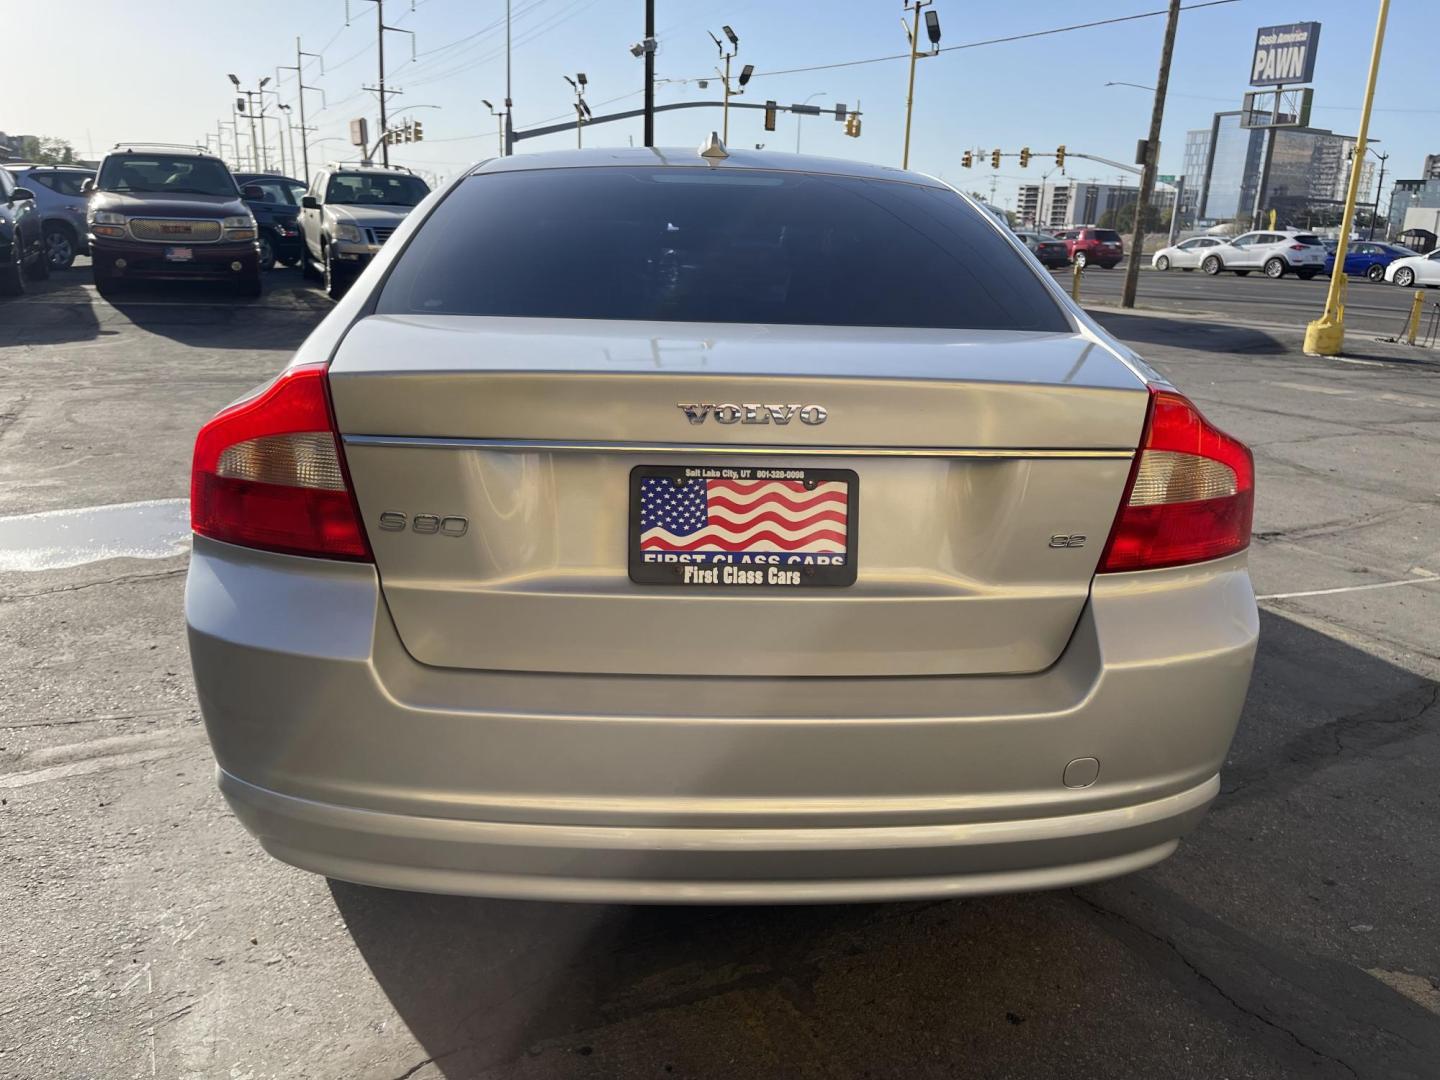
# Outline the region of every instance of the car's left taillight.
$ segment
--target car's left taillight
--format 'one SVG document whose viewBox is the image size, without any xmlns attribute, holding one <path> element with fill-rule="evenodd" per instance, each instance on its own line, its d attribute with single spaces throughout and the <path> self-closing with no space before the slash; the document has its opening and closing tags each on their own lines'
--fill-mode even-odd
<svg viewBox="0 0 1440 1080">
<path fill-rule="evenodd" d="M 198 535 L 233 544 L 289 554 L 357 561 L 373 560 L 340 447 L 329 396 L 325 364 L 290 367 L 253 396 L 225 408 L 201 428 L 195 443 L 191 484 L 191 528 Z"/>
</svg>

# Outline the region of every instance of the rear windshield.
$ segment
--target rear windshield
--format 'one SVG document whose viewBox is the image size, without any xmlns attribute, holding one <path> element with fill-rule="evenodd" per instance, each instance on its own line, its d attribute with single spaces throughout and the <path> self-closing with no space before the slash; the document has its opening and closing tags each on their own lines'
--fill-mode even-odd
<svg viewBox="0 0 1440 1080">
<path fill-rule="evenodd" d="M 1121 236 L 1117 231 L 1108 229 L 1097 229 L 1092 231 L 1093 237 L 1099 241 L 1117 243 L 1121 242 Z"/>
<path fill-rule="evenodd" d="M 429 188 L 421 178 L 409 175 L 381 175 L 370 173 L 342 173 L 333 175 L 327 188 L 325 202 L 333 204 L 415 206 L 428 194 Z"/>
<path fill-rule="evenodd" d="M 499 173 L 468 178 L 440 204 L 401 254 L 378 301 L 379 312 L 601 319 L 1065 331 L 1070 328 L 1058 305 L 1022 257 L 985 216 L 950 191 L 907 183 L 762 170 L 599 167 Z"/>
<path fill-rule="evenodd" d="M 238 191 L 229 169 L 219 160 L 178 155 L 112 154 L 103 162 L 96 185 L 101 190 L 117 192 L 138 193 L 194 194 L 237 197 Z"/>
<path fill-rule="evenodd" d="M 1320 238 L 1316 235 L 1304 234 L 1300 234 L 1293 237 L 1295 242 L 1302 245 L 1323 246 Z"/>
</svg>

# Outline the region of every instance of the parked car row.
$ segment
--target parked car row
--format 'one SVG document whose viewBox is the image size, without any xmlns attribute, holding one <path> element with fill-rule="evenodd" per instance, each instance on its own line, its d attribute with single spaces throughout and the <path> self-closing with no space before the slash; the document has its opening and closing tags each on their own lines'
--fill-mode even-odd
<svg viewBox="0 0 1440 1080">
<path fill-rule="evenodd" d="M 1117 230 L 1083 226 L 1059 231 L 1053 234 L 1034 230 L 1017 230 L 1016 235 L 1036 256 L 1042 264 L 1051 269 L 1075 264 L 1083 269 L 1094 264 L 1104 269 L 1111 269 L 1124 259 L 1123 241 Z"/>
<path fill-rule="evenodd" d="M 319 279 L 332 297 L 340 296 L 430 188 L 406 168 L 333 163 L 317 171 L 311 183 L 266 173 L 232 173 L 223 160 L 195 146 L 136 142 L 114 146 L 96 170 L 69 166 L 12 165 L 0 170 L 0 293 L 23 293 L 26 280 L 69 268 L 78 254 L 90 254 L 96 289 L 106 297 L 127 281 L 231 281 L 241 296 L 259 296 L 262 273 L 278 266 L 300 266 L 306 277 Z"/>
<path fill-rule="evenodd" d="M 1337 243 L 1300 230 L 1252 231 L 1233 238 L 1198 236 L 1161 249 L 1152 256 L 1152 266 L 1159 271 L 1199 269 L 1212 276 L 1229 272 L 1241 277 L 1258 270 L 1274 280 L 1291 273 L 1303 280 L 1334 272 Z M 1396 244 L 1361 240 L 1348 245 L 1343 269 L 1347 276 L 1364 277 L 1373 282 L 1390 281 L 1406 286 L 1415 283 L 1440 284 L 1440 262 Z"/>
</svg>

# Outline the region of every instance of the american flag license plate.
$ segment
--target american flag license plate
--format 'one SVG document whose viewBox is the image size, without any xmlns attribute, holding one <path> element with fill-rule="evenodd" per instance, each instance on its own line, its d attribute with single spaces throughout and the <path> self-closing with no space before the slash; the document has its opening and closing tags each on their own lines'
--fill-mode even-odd
<svg viewBox="0 0 1440 1080">
<path fill-rule="evenodd" d="M 636 583 L 704 588 L 794 588 L 852 585 L 856 579 L 858 477 L 852 470 L 759 466 L 694 465 L 690 466 L 639 466 L 632 470 L 630 490 L 629 576 Z"/>
</svg>

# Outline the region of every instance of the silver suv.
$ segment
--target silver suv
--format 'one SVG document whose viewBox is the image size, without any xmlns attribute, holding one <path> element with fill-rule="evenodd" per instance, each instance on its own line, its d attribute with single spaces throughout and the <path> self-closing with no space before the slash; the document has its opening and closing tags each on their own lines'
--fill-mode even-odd
<svg viewBox="0 0 1440 1080">
<path fill-rule="evenodd" d="M 305 247 L 301 265 L 307 277 L 320 277 L 329 296 L 339 298 L 417 203 L 430 191 L 426 182 L 403 167 L 331 163 L 316 173 L 303 200 L 300 218 Z"/>
<path fill-rule="evenodd" d="M 76 256 L 87 253 L 86 228 L 86 197 L 81 189 L 86 180 L 95 178 L 94 170 L 75 166 L 55 165 L 8 166 L 16 184 L 33 192 L 41 215 L 44 247 L 50 270 L 65 270 L 71 266 Z"/>
</svg>

